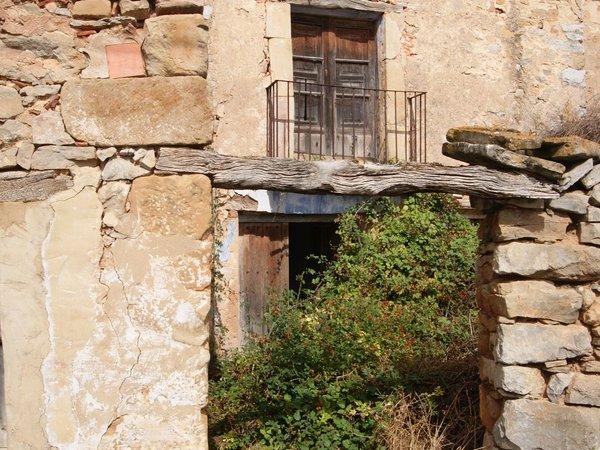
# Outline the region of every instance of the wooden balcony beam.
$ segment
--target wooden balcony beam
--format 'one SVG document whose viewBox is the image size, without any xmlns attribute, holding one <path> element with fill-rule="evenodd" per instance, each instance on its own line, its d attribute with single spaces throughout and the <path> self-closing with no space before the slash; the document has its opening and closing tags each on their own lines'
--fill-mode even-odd
<svg viewBox="0 0 600 450">
<path fill-rule="evenodd" d="M 204 174 L 211 178 L 214 187 L 230 189 L 262 189 L 302 193 L 326 193 L 344 195 L 399 195 L 418 192 L 441 192 L 455 194 L 473 195 L 484 198 L 506 198 L 551 199 L 559 196 L 553 184 L 540 181 L 523 173 L 494 170 L 479 166 L 466 166 L 452 167 L 430 164 L 387 165 L 370 163 L 364 164 L 348 161 L 324 161 L 314 162 L 264 157 L 248 158 L 219 154 L 214 151 L 179 147 L 164 147 L 160 149 L 156 167 L 157 173 L 193 173 Z"/>
</svg>

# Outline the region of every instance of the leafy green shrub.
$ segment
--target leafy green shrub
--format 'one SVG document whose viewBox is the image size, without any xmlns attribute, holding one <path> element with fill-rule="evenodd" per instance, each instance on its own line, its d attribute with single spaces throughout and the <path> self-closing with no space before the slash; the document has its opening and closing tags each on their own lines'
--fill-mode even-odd
<svg viewBox="0 0 600 450">
<path fill-rule="evenodd" d="M 309 273 L 313 288 L 299 293 L 288 292 L 272 300 L 266 319 L 269 331 L 267 336 L 254 336 L 245 348 L 225 354 L 217 362 L 217 372 L 210 384 L 209 416 L 213 446 L 224 449 L 253 448 L 291 449 L 350 449 L 383 448 L 388 447 L 385 429 L 394 423 L 391 406 L 408 393 L 416 393 L 430 404 L 435 420 L 442 420 L 449 407 L 456 404 L 455 392 L 467 381 L 474 385 L 473 339 L 474 307 L 473 285 L 475 252 L 477 244 L 475 227 L 459 213 L 451 198 L 442 195 L 422 194 L 407 198 L 400 206 L 386 199 L 370 202 L 342 216 L 339 222 L 340 243 L 335 260 L 329 263 L 322 273 Z"/>
</svg>

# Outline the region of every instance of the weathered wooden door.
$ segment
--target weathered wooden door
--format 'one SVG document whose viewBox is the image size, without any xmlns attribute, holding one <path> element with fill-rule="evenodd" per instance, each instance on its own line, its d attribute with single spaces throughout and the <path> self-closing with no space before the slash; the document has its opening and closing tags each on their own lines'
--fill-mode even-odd
<svg viewBox="0 0 600 450">
<path fill-rule="evenodd" d="M 376 144 L 376 99 L 377 77 L 375 35 L 375 26 L 373 22 L 298 15 L 293 17 L 292 24 L 296 137 L 296 152 L 314 155 L 356 157 L 374 157 Z"/>
<path fill-rule="evenodd" d="M 287 223 L 240 223 L 240 293 L 242 320 L 241 326 L 244 332 L 261 334 L 265 332 L 263 319 L 269 297 L 280 291 L 288 288 L 289 282 L 289 227 Z"/>
</svg>

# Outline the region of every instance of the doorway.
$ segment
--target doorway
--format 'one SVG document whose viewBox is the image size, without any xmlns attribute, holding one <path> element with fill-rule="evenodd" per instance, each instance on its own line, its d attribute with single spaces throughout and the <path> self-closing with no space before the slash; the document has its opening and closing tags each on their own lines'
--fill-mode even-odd
<svg viewBox="0 0 600 450">
<path fill-rule="evenodd" d="M 255 217 L 249 218 L 250 221 L 241 221 L 239 225 L 240 249 L 240 271 L 241 327 L 245 334 L 262 334 L 266 332 L 264 317 L 270 298 L 288 289 L 296 291 L 301 287 L 300 276 L 308 269 L 319 271 L 322 266 L 319 258 L 333 258 L 337 240 L 337 225 L 333 220 L 334 216 L 321 216 L 281 217 L 274 221 L 272 216 L 262 216 L 260 221 Z M 302 287 L 310 287 L 311 278 L 306 276 Z"/>
</svg>

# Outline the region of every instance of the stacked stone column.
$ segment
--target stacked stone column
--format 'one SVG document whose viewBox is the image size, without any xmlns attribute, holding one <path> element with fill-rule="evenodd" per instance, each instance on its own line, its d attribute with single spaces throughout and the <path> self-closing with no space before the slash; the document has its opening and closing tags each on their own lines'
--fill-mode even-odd
<svg viewBox="0 0 600 450">
<path fill-rule="evenodd" d="M 522 167 L 511 167 L 545 180 L 535 170 L 544 166 L 544 175 L 548 176 L 547 169 L 563 171 L 562 176 L 553 176 L 559 198 L 548 200 L 533 200 L 472 201 L 473 205 L 484 213 L 486 218 L 480 227 L 481 247 L 478 262 L 478 301 L 481 326 L 478 346 L 480 354 L 480 414 L 486 430 L 484 449 L 600 449 L 600 267 L 600 165 L 594 165 L 600 146 L 591 142 L 572 138 L 566 139 L 571 143 L 552 147 L 536 144 L 534 137 L 528 143 L 520 134 L 491 143 L 500 133 L 488 132 L 468 135 L 457 133 L 466 141 L 447 145 L 459 148 L 464 160 L 477 155 L 477 163 L 508 169 L 503 163 L 517 162 Z"/>
</svg>

